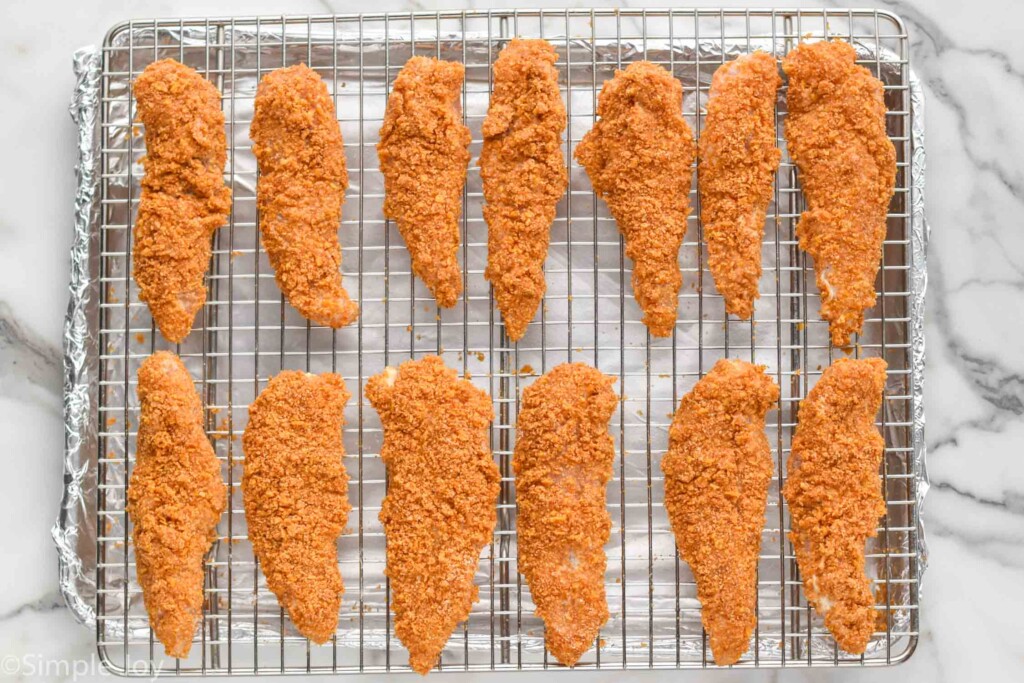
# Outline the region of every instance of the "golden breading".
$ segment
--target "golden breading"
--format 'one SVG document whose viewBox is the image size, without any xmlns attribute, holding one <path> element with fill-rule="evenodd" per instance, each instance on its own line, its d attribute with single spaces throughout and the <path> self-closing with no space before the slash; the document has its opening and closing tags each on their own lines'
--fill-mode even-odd
<svg viewBox="0 0 1024 683">
<path fill-rule="evenodd" d="M 600 94 L 597 113 L 601 118 L 576 147 L 575 157 L 586 169 L 595 191 L 607 204 L 625 239 L 625 253 L 633 262 L 633 291 L 651 334 L 660 337 L 671 336 L 677 314 L 677 298 L 682 282 L 678 259 L 690 211 L 689 197 L 695 148 L 692 132 L 682 115 L 682 84 L 665 69 L 648 62 L 633 62 L 604 84 Z"/>
<path fill-rule="evenodd" d="M 831 364 L 800 405 L 798 425 L 793 438 L 787 478 L 783 491 L 790 515 L 792 541 L 808 601 L 812 603 L 841 648 L 851 654 L 863 654 L 876 625 L 875 600 L 865 570 L 865 540 L 875 536 L 879 518 L 886 513 L 879 475 L 885 441 L 873 423 L 882 401 L 886 377 L 886 363 L 878 357 L 858 360 L 840 359 Z"/>
<path fill-rule="evenodd" d="M 403 363 L 397 370 L 390 367 L 367 381 L 366 396 L 380 416 L 385 436 L 380 454 L 389 475 L 389 487 L 379 515 L 384 528 L 387 544 L 386 574 L 390 580 L 396 635 L 408 650 L 410 666 L 422 675 L 430 672 L 456 625 L 467 618 L 479 592 L 473 580 L 482 549 L 492 540 L 500 476 L 489 447 L 489 425 L 493 417 L 490 397 L 468 381 L 462 380 L 435 355 Z"/>
<path fill-rule="evenodd" d="M 342 136 L 333 101 L 324 82 L 315 71 L 302 64 L 276 70 L 261 78 L 257 90 L 250 133 L 260 172 L 257 190 L 261 240 L 274 270 L 277 284 L 292 306 L 312 322 L 334 328 L 344 327 L 356 319 L 360 312 L 343 287 L 341 269 L 342 256 L 338 234 L 348 177 Z"/>
<path fill-rule="evenodd" d="M 665 504 L 682 558 L 689 564 L 696 580 L 702 619 L 716 663 L 721 666 L 733 664 L 747 651 L 756 623 L 757 568 L 768 490 L 773 470 L 771 450 L 764 432 L 765 414 L 779 398 L 779 389 L 762 367 L 738 360 L 723 359 L 682 398 L 669 433 L 669 449 L 661 464 L 665 477 Z"/>
<path fill-rule="evenodd" d="M 522 338 L 542 299 L 546 286 L 543 267 L 550 239 L 550 228 L 556 213 L 556 206 L 567 186 L 567 169 L 561 146 L 567 117 L 558 86 L 557 53 L 547 41 L 513 39 L 499 54 L 493 66 L 493 92 L 483 127 L 484 142 L 479 163 L 485 201 L 483 214 L 488 226 L 488 260 L 485 276 L 492 284 L 497 305 L 502 314 L 508 336 L 513 342 Z"/>
<path fill-rule="evenodd" d="M 249 420 L 243 435 L 245 461 L 242 490 L 250 540 L 270 589 L 302 635 L 322 645 L 335 634 L 344 587 L 338 566 L 336 541 L 346 524 L 351 507 L 347 496 L 348 478 L 343 462 L 344 409 L 350 395 L 341 376 L 329 373 L 315 375 L 297 371 L 284 371 L 273 377 L 249 408 Z"/>
<path fill-rule="evenodd" d="M 789 153 L 797 166 L 807 205 L 796 228 L 800 246 L 813 257 L 821 300 L 821 316 L 830 323 L 832 343 L 839 347 L 849 344 L 851 335 L 861 331 L 865 310 L 875 305 L 875 281 L 882 255 L 882 247 L 886 234 L 886 215 L 894 189 L 896 171 L 895 150 L 887 135 L 883 84 L 865 68 L 856 64 L 856 51 L 842 40 L 800 45 L 783 60 L 783 68 L 789 79 L 785 133 Z"/>
<path fill-rule="evenodd" d="M 726 312 L 746 320 L 752 315 L 762 269 L 761 253 L 767 207 L 772 197 L 773 180 L 780 161 L 781 151 L 776 147 L 775 114 L 776 93 L 781 83 L 775 58 L 765 52 L 757 51 L 721 65 L 714 73 L 709 96 L 706 121 L 699 140 L 699 187 L 703 228 L 708 251 L 708 264 L 718 291 L 724 296 Z"/>
<path fill-rule="evenodd" d="M 547 647 L 562 664 L 572 667 L 594 643 L 599 630 L 609 617 L 604 584 L 606 557 L 603 546 L 609 539 L 611 521 L 605 505 L 607 484 L 610 479 L 615 452 L 607 427 L 618 400 L 610 386 L 616 381 L 584 363 L 559 364 L 524 391 L 516 429 L 517 437 L 513 464 L 516 476 L 516 489 L 519 566 L 527 581 L 538 615 L 544 620 Z"/>
<path fill-rule="evenodd" d="M 132 260 L 133 276 L 139 288 L 139 299 L 147 303 L 155 323 L 165 338 L 177 344 L 190 333 L 195 316 L 206 300 L 205 276 L 211 257 L 211 243 L 214 232 L 226 222 L 231 208 L 231 193 L 222 180 L 226 158 L 226 140 L 220 94 L 215 86 L 192 69 L 170 58 L 149 64 L 133 85 L 138 115 L 145 128 L 146 155 L 141 159 L 144 168 L 138 212 L 133 231 Z"/>
<path fill-rule="evenodd" d="M 141 408 L 136 451 L 136 464 L 130 478 L 127 495 L 127 511 L 133 526 L 132 534 L 138 579 L 152 629 L 170 657 L 187 658 L 202 615 L 204 576 L 204 558 L 216 537 L 215 529 L 226 504 L 227 491 L 221 477 L 221 468 L 203 428 L 203 407 L 190 375 L 180 359 L 171 352 L 160 351 L 147 358 L 139 368 L 137 390 Z"/>
<path fill-rule="evenodd" d="M 465 70 L 462 64 L 423 57 L 411 57 L 398 74 L 388 100 L 377 152 L 385 183 L 384 215 L 395 220 L 408 248 L 414 273 L 425 282 L 440 307 L 453 307 L 462 291 L 462 276 L 457 257 L 460 241 L 460 218 L 463 192 L 470 155 L 468 149 L 471 139 L 469 130 L 462 122 L 459 103 Z"/>
</svg>

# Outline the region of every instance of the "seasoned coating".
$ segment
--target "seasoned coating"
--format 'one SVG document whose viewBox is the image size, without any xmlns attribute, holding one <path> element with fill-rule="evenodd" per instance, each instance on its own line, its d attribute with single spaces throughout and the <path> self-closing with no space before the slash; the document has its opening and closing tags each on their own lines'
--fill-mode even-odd
<svg viewBox="0 0 1024 683">
<path fill-rule="evenodd" d="M 381 418 L 384 434 L 381 456 L 389 475 L 389 487 L 379 515 L 387 541 L 386 574 L 390 580 L 396 635 L 409 651 L 410 666 L 420 674 L 428 674 L 457 624 L 467 618 L 479 594 L 473 578 L 483 547 L 490 542 L 496 520 L 496 501 L 499 490 L 499 472 L 490 452 L 488 430 L 493 414 L 489 396 L 468 381 L 462 380 L 435 355 L 403 363 L 398 369 L 389 367 L 368 381 L 365 394 Z"/>
<path fill-rule="evenodd" d="M 214 85 L 194 71 L 171 58 L 149 64 L 133 85 L 139 119 L 144 123 L 146 149 L 138 213 L 133 232 L 132 260 L 133 276 L 139 288 L 139 299 L 147 303 L 155 323 L 165 338 L 174 343 L 182 341 L 190 332 L 195 317 L 206 301 L 205 275 L 210 261 L 212 236 L 227 220 L 231 207 L 231 193 L 222 180 L 226 158 L 226 140 L 220 94 Z"/>
<path fill-rule="evenodd" d="M 584 363 L 561 364 L 537 380 L 523 392 L 513 464 L 516 477 L 519 566 L 527 581 L 539 616 L 545 621 L 547 649 L 564 665 L 573 666 L 594 643 L 599 630 L 609 617 L 604 584 L 606 557 L 603 546 L 609 539 L 611 521 L 605 505 L 607 483 L 610 479 L 615 452 L 607 427 L 618 401 L 611 387 L 615 380 Z"/>
<path fill-rule="evenodd" d="M 315 375 L 297 371 L 283 371 L 274 377 L 249 408 L 249 421 L 242 436 L 245 459 L 242 490 L 250 540 L 270 589 L 302 635 L 321 645 L 335 634 L 344 587 L 338 566 L 336 541 L 346 525 L 351 507 L 347 496 L 348 478 L 343 462 L 344 409 L 350 395 L 341 376 L 329 373 Z"/>
<path fill-rule="evenodd" d="M 886 214 L 894 190 L 896 167 L 894 148 L 886 133 L 886 110 L 882 83 L 863 67 L 855 65 L 856 51 L 842 40 L 800 45 L 783 60 L 783 68 L 789 79 L 785 133 L 789 152 L 798 169 L 808 208 L 803 213 L 796 229 L 800 246 L 814 258 L 817 284 L 822 296 L 821 316 L 830 323 L 832 343 L 839 347 L 849 344 L 850 336 L 862 329 L 865 310 L 875 305 L 875 283 L 886 233 Z"/>
<path fill-rule="evenodd" d="M 665 477 L 665 504 L 682 558 L 689 564 L 696 580 L 702 618 L 716 664 L 723 666 L 733 664 L 747 651 L 756 622 L 757 567 L 768 492 L 773 470 L 771 450 L 764 432 L 765 414 L 779 398 L 779 389 L 762 367 L 742 361 L 723 359 L 682 399 L 670 429 L 669 449 L 661 464 Z"/>
<path fill-rule="evenodd" d="M 226 506 L 227 491 L 221 477 L 221 468 L 203 428 L 203 407 L 190 375 L 179 358 L 171 352 L 160 351 L 147 358 L 139 368 L 137 390 L 141 408 L 136 451 L 136 464 L 130 479 L 127 494 L 127 511 L 132 524 L 137 573 L 150 623 L 156 637 L 164 646 L 167 657 L 186 658 L 202 616 L 205 555 L 216 538 L 216 525 Z"/>
<path fill-rule="evenodd" d="M 485 200 L 483 214 L 488 226 L 488 260 L 485 276 L 493 285 L 495 298 L 509 338 L 517 342 L 524 334 L 540 303 L 546 288 L 543 267 L 550 240 L 550 227 L 555 217 L 557 204 L 568 184 L 566 163 L 561 147 L 567 116 L 558 87 L 557 54 L 548 41 L 513 39 L 500 53 L 493 67 L 493 92 L 483 127 L 483 147 L 479 163 Z"/>
<path fill-rule="evenodd" d="M 708 252 L 708 264 L 718 290 L 724 296 L 726 312 L 746 320 L 752 315 L 761 273 L 761 252 L 767 207 L 772 197 L 772 184 L 782 154 L 776 145 L 774 116 L 777 91 L 781 83 L 775 58 L 765 52 L 757 51 L 721 65 L 714 73 L 708 101 L 706 122 L 699 141 L 699 188 L 701 203 L 701 215 Z"/>
<path fill-rule="evenodd" d="M 671 334 L 677 315 L 677 298 L 682 282 L 678 256 L 686 230 L 695 146 L 691 129 L 682 117 L 682 85 L 666 69 L 644 61 L 631 64 L 604 84 L 600 94 L 597 113 L 601 118 L 576 147 L 575 157 L 586 169 L 595 191 L 607 204 L 625 239 L 625 253 L 633 262 L 633 294 L 644 313 L 644 321 L 653 336 L 665 337 Z"/>
<path fill-rule="evenodd" d="M 262 78 L 257 88 L 250 134 L 260 173 L 257 190 L 261 239 L 275 273 L 276 282 L 292 306 L 302 315 L 317 324 L 338 328 L 353 322 L 359 313 L 357 304 L 350 299 L 342 284 L 341 266 L 342 256 L 338 232 L 348 180 L 343 141 L 332 98 L 319 74 L 303 64 L 275 70 Z"/>
<path fill-rule="evenodd" d="M 413 272 L 425 282 L 440 307 L 453 307 L 462 290 L 462 277 L 457 257 L 460 240 L 459 218 L 469 159 L 470 130 L 462 123 L 459 101 L 465 70 L 462 64 L 423 57 L 411 57 L 398 74 L 388 100 L 377 152 L 385 183 L 384 215 L 395 220 L 409 250 Z"/>
<path fill-rule="evenodd" d="M 877 520 L 886 513 L 879 476 L 885 441 L 873 423 L 882 401 L 886 377 L 886 363 L 878 357 L 858 360 L 840 359 L 831 365 L 801 403 L 788 466 L 788 477 L 783 490 L 791 517 L 791 538 L 807 598 L 824 620 L 840 647 L 850 654 L 863 654 L 873 633 L 877 616 L 871 585 L 865 573 L 865 540 L 876 535 Z"/>
</svg>

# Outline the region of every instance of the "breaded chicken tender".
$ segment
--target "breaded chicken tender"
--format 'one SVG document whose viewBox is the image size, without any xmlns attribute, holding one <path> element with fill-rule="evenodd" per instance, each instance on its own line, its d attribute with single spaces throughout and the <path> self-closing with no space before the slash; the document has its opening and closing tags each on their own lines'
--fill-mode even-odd
<svg viewBox="0 0 1024 683">
<path fill-rule="evenodd" d="M 192 69 L 170 58 L 149 64 L 133 85 L 139 118 L 145 126 L 146 155 L 141 159 L 144 168 L 138 212 L 133 231 L 132 264 L 133 276 L 139 288 L 139 299 L 147 303 L 155 323 L 164 337 L 174 343 L 182 341 L 190 333 L 196 314 L 206 301 L 205 275 L 210 262 L 213 233 L 226 222 L 231 208 L 231 193 L 223 181 L 227 147 L 220 93 L 215 86 Z"/>
<path fill-rule="evenodd" d="M 485 200 L 483 214 L 488 226 L 488 261 L 485 276 L 493 285 L 495 298 L 509 338 L 517 342 L 524 334 L 540 303 L 546 288 L 543 267 L 550 239 L 550 228 L 556 213 L 556 205 L 567 188 L 567 169 L 561 146 L 567 117 L 558 86 L 557 54 L 548 41 L 513 39 L 500 53 L 493 67 L 493 92 L 483 127 L 483 147 L 479 163 Z"/>
<path fill-rule="evenodd" d="M 607 427 L 618 401 L 611 387 L 615 380 L 584 363 L 559 364 L 524 391 L 516 429 L 517 435 L 513 465 L 516 477 L 516 489 L 519 566 L 528 583 L 537 613 L 544 621 L 547 647 L 562 664 L 572 667 L 594 643 L 599 630 L 609 617 L 604 584 L 606 557 L 603 546 L 609 539 L 611 521 L 605 505 L 607 483 L 611 477 L 615 450 Z"/>
<path fill-rule="evenodd" d="M 180 359 L 171 352 L 160 351 L 147 358 L 139 368 L 137 389 L 141 409 L 137 439 L 136 464 L 130 478 L 127 495 L 127 511 L 133 527 L 133 541 L 138 579 L 152 629 L 169 657 L 184 658 L 188 656 L 196 630 L 202 618 L 204 575 L 204 558 L 216 537 L 216 525 L 226 506 L 227 490 L 221 478 L 221 468 L 203 428 L 203 407 L 190 375 Z"/>
<path fill-rule="evenodd" d="M 690 211 L 689 197 L 695 148 L 692 132 L 682 115 L 682 84 L 663 68 L 645 61 L 631 63 L 602 86 L 597 112 L 600 119 L 576 147 L 575 158 L 585 167 L 595 191 L 607 204 L 625 239 L 625 253 L 633 262 L 633 290 L 650 333 L 658 338 L 671 335 L 677 315 L 677 298 L 682 282 L 678 259 Z"/>
<path fill-rule="evenodd" d="M 344 586 L 338 565 L 336 541 L 346 525 L 351 507 L 348 498 L 348 477 L 343 462 L 344 409 L 350 395 L 341 376 L 329 373 L 315 375 L 297 371 L 284 371 L 273 377 L 249 408 L 249 420 L 243 435 L 245 458 L 242 491 L 250 540 L 270 589 L 302 635 L 321 645 L 335 634 Z"/>
<path fill-rule="evenodd" d="M 275 70 L 262 78 L 257 88 L 250 134 L 260 171 L 257 191 L 261 239 L 275 273 L 276 282 L 292 306 L 312 322 L 334 328 L 346 326 L 358 317 L 358 307 L 343 287 L 341 269 L 342 256 L 338 234 L 348 177 L 342 137 L 332 98 L 319 74 L 303 64 Z"/>
<path fill-rule="evenodd" d="M 886 377 L 886 363 L 878 357 L 858 360 L 840 359 L 831 364 L 800 405 L 798 424 L 793 438 L 787 478 L 783 491 L 791 519 L 791 537 L 808 601 L 814 606 L 842 649 L 851 654 L 863 654 L 874 632 L 876 621 L 875 600 L 865 570 L 865 540 L 876 535 L 879 518 L 886 513 L 879 476 L 885 441 L 873 423 L 882 401 Z"/>
<path fill-rule="evenodd" d="M 768 491 L 773 469 L 770 445 L 764 433 L 765 415 L 779 398 L 779 389 L 762 367 L 742 361 L 721 359 L 681 401 L 669 433 L 669 449 L 661 464 L 665 477 L 665 504 L 682 558 L 689 564 L 696 580 L 702 618 L 716 664 L 723 666 L 734 664 L 747 651 L 756 623 L 757 569 Z"/>
<path fill-rule="evenodd" d="M 462 276 L 457 257 L 460 240 L 459 219 L 462 207 L 462 197 L 469 160 L 470 131 L 462 122 L 459 103 L 465 70 L 463 64 L 424 57 L 411 57 L 398 74 L 389 97 L 377 151 L 385 183 L 384 215 L 396 222 L 408 248 L 414 273 L 425 282 L 440 307 L 453 307 L 462 290 Z"/>
<path fill-rule="evenodd" d="M 821 294 L 821 316 L 830 323 L 832 343 L 837 346 L 849 345 L 851 335 L 861 331 L 865 310 L 876 304 L 875 281 L 882 256 L 888 207 L 894 191 L 896 171 L 895 150 L 887 135 L 883 84 L 865 68 L 856 64 L 856 51 L 844 41 L 801 44 L 783 60 L 783 68 L 789 79 L 785 133 L 789 153 L 797 166 L 807 205 L 797 226 L 798 244 L 814 258 L 817 284 Z"/>
<path fill-rule="evenodd" d="M 390 580 L 396 635 L 408 650 L 412 669 L 425 676 L 437 662 L 440 654 L 456 625 L 467 618 L 479 595 L 474 576 L 482 550 L 491 540 L 495 524 L 500 475 L 490 451 L 488 430 L 493 414 L 490 397 L 468 381 L 459 379 L 436 355 L 403 363 L 398 369 L 389 367 L 368 381 L 365 394 L 379 414 L 385 432 L 381 455 L 389 476 L 389 486 L 379 516 L 384 528 L 387 546 L 385 572 Z"/>
<path fill-rule="evenodd" d="M 772 184 L 782 154 L 776 145 L 774 116 L 777 91 L 781 83 L 775 58 L 765 52 L 757 51 L 721 65 L 714 73 L 708 99 L 706 121 L 699 140 L 699 188 L 704 236 L 708 251 L 708 265 L 718 290 L 724 296 L 726 312 L 743 319 L 752 317 L 761 271 L 761 252 L 767 207 L 772 197 Z"/>
</svg>

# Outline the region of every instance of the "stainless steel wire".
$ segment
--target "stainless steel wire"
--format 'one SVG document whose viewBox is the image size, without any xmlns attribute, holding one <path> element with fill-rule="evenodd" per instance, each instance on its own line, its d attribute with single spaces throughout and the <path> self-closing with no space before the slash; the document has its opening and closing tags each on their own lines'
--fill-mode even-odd
<svg viewBox="0 0 1024 683">
<path fill-rule="evenodd" d="M 539 374 L 564 361 L 585 361 L 616 377 L 622 400 L 611 425 L 618 453 L 607 502 L 614 524 L 608 551 L 607 592 L 612 617 L 578 668 L 688 668 L 712 665 L 691 572 L 678 558 L 664 509 L 660 460 L 677 400 L 722 356 L 764 363 L 783 391 L 768 428 L 777 467 L 769 496 L 758 581 L 758 629 L 741 667 L 880 665 L 900 661 L 913 653 L 918 631 L 918 549 L 909 351 L 911 238 L 908 226 L 911 159 L 908 38 L 901 21 L 889 12 L 866 10 L 605 10 L 573 9 L 387 13 L 329 16 L 220 18 L 126 22 L 110 30 L 103 47 L 101 139 L 101 256 L 97 636 L 99 653 L 109 668 L 130 674 L 408 671 L 405 652 L 393 634 L 382 531 L 377 517 L 388 480 L 379 458 L 380 424 L 361 391 L 367 378 L 392 363 L 434 352 L 491 394 L 496 409 L 490 441 L 502 475 L 496 531 L 477 572 L 481 595 L 469 619 L 450 639 L 439 666 L 445 671 L 555 668 L 516 562 L 515 489 L 511 461 L 519 393 Z M 798 402 L 832 359 L 843 354 L 830 346 L 809 259 L 798 249 L 793 229 L 803 206 L 795 168 L 784 155 L 766 225 L 761 295 L 752 321 L 729 320 L 709 274 L 697 199 L 680 259 L 684 277 L 678 322 L 671 339 L 651 339 L 629 290 L 631 268 L 615 225 L 570 154 L 594 121 L 598 90 L 615 69 L 642 57 L 660 63 L 684 83 L 686 117 L 699 135 L 712 72 L 733 55 L 760 47 L 780 58 L 797 43 L 827 36 L 854 42 L 863 63 L 885 82 L 889 132 L 897 149 L 898 172 L 875 308 L 870 311 L 853 353 L 886 358 L 891 368 L 880 425 L 887 440 L 882 477 L 888 512 L 868 550 L 880 624 L 866 655 L 853 658 L 840 651 L 802 595 L 780 494 Z M 269 591 L 249 545 L 239 485 L 244 458 L 240 443 L 249 404 L 272 376 L 284 368 L 340 372 L 353 392 L 345 433 L 353 512 L 338 549 L 346 590 L 338 631 L 326 646 L 313 646 L 299 636 Z M 194 66 L 221 90 L 230 148 L 225 179 L 234 192 L 231 218 L 215 239 L 209 274 L 209 298 L 189 339 L 171 347 L 158 335 L 130 277 L 132 223 L 136 214 L 143 147 L 129 85 L 148 63 L 168 56 Z M 223 463 L 231 500 L 209 558 L 203 626 L 188 660 L 168 660 L 150 630 L 138 586 L 124 501 L 134 457 L 138 407 L 134 386 L 137 367 L 153 350 L 174 348 L 192 371 L 207 406 L 207 430 Z M 333 94 L 345 141 L 351 181 L 341 227 L 346 285 L 363 312 L 355 325 L 336 331 L 312 325 L 287 306 L 259 244 L 255 192 L 258 173 L 247 136 L 256 82 L 271 69 L 302 61 L 319 71 Z M 554 221 L 543 308 L 520 343 L 509 343 L 485 282 L 486 236 L 477 159 L 496 54 L 511 36 L 542 37 L 554 44 L 568 116 L 566 159 L 571 185 Z M 465 296 L 454 309 L 440 312 L 411 271 L 403 240 L 381 211 L 383 195 L 375 148 L 390 83 L 411 54 L 438 56 L 466 64 L 461 110 L 474 140 L 461 222 Z M 778 143 L 784 150 L 785 91 L 776 112 Z"/>
</svg>

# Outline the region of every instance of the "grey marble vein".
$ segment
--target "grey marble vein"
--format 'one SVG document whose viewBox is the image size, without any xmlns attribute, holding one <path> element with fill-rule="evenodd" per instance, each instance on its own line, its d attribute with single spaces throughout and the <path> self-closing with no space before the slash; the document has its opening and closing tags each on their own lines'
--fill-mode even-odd
<svg viewBox="0 0 1024 683">
<path fill-rule="evenodd" d="M 49 612 L 66 609 L 63 598 L 59 591 L 55 590 L 30 602 L 24 603 L 15 608 L 4 613 L 0 614 L 0 622 L 10 620 L 18 617 L 28 612 Z"/>
<path fill-rule="evenodd" d="M 44 391 L 49 397 L 57 400 L 55 407 L 59 408 L 62 389 L 61 376 L 62 358 L 60 348 L 51 341 L 41 337 L 22 325 L 6 302 L 0 301 L 0 390 L 11 396 L 20 387 L 27 383 Z"/>
</svg>

